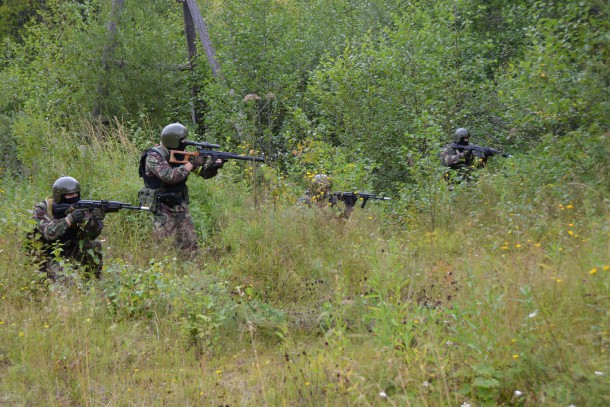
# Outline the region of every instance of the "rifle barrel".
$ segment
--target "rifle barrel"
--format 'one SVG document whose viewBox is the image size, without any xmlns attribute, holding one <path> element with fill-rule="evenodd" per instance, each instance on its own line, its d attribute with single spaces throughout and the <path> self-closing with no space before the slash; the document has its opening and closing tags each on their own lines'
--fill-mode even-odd
<svg viewBox="0 0 610 407">
<path fill-rule="evenodd" d="M 206 150 L 200 149 L 199 151 L 200 155 L 210 156 L 222 159 L 236 159 L 248 161 L 265 162 L 264 158 L 251 156 L 241 155 L 225 152 L 210 150 Z"/>
</svg>

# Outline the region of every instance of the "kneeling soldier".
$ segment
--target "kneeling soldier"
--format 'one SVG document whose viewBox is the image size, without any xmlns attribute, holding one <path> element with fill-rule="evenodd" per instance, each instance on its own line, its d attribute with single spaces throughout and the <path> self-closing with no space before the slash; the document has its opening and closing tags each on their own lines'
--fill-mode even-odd
<svg viewBox="0 0 610 407">
<path fill-rule="evenodd" d="M 74 260 L 84 267 L 86 276 L 92 273 L 97 278 L 101 278 L 102 262 L 102 243 L 96 239 L 102 232 L 105 213 L 100 209 L 95 209 L 91 211 L 80 209 L 69 210 L 59 214 L 53 212 L 53 204 L 74 204 L 80 200 L 80 184 L 75 178 L 65 176 L 56 180 L 52 188 L 52 196 L 37 204 L 34 209 L 33 217 L 36 222 L 36 228 L 31 238 L 42 242 L 41 248 L 41 271 L 46 272 L 48 277 L 53 280 L 57 279 L 62 268 L 57 255 L 67 261 Z"/>
</svg>

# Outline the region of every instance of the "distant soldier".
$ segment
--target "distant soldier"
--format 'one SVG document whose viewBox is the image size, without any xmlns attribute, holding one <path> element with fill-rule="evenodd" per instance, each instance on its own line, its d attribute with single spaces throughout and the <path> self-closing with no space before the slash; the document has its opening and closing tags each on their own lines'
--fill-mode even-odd
<svg viewBox="0 0 610 407">
<path fill-rule="evenodd" d="M 144 152 L 141 157 L 139 171 L 139 175 L 144 179 L 144 186 L 139 192 L 139 200 L 141 205 L 150 207 L 154 215 L 153 223 L 155 239 L 159 241 L 168 237 L 174 237 L 176 245 L 188 258 L 200 253 L 194 226 L 189 210 L 189 197 L 186 182 L 189 175 L 195 173 L 206 179 L 216 176 L 218 171 L 224 164 L 223 159 L 208 159 L 204 156 L 193 156 L 187 164 L 169 164 L 170 150 L 184 151 L 188 132 L 185 126 L 179 123 L 173 123 L 168 125 L 162 130 L 160 144 Z"/>
<path fill-rule="evenodd" d="M 33 218 L 36 222 L 36 230 L 28 237 L 39 242 L 40 255 L 41 271 L 46 272 L 48 277 L 54 281 L 58 278 L 62 269 L 57 254 L 66 261 L 74 260 L 86 268 L 86 274 L 92 273 L 97 278 L 101 278 L 102 262 L 102 243 L 96 239 L 102 232 L 105 213 L 100 209 L 95 209 L 91 211 L 80 209 L 69 210 L 65 213 L 57 214 L 53 212 L 53 204 L 74 204 L 80 200 L 80 184 L 75 178 L 65 176 L 56 180 L 52 188 L 52 196 L 36 205 L 34 209 Z M 32 242 L 32 247 L 36 246 L 36 242 Z"/>
<path fill-rule="evenodd" d="M 470 133 L 464 128 L 458 128 L 454 135 L 454 142 L 445 146 L 440 155 L 443 165 L 450 169 L 444 174 L 444 178 L 452 184 L 472 180 L 472 170 L 485 167 L 488 158 L 497 154 L 501 154 L 506 157 L 510 156 L 492 148 L 469 145 Z"/>
<path fill-rule="evenodd" d="M 458 183 L 471 180 L 471 171 L 475 168 L 480 168 L 485 166 L 486 158 L 482 159 L 474 154 L 472 150 L 462 148 L 468 146 L 470 141 L 470 133 L 464 128 L 460 128 L 455 131 L 453 138 L 453 143 L 447 144 L 441 153 L 441 159 L 444 165 L 454 172 L 447 171 L 444 176 L 446 180 L 454 183 Z"/>
<path fill-rule="evenodd" d="M 313 205 L 320 207 L 335 207 L 341 199 L 345 204 L 345 209 L 342 215 L 343 218 L 348 219 L 353 211 L 356 202 L 358 198 L 357 196 L 344 197 L 338 194 L 332 192 L 332 180 L 326 174 L 316 174 L 311 181 L 310 187 L 300 199 L 296 203 L 310 207 Z"/>
</svg>

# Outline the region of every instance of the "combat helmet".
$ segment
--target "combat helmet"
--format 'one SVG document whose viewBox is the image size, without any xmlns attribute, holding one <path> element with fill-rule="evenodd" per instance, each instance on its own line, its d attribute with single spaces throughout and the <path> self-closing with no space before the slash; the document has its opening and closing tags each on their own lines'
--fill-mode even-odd
<svg viewBox="0 0 610 407">
<path fill-rule="evenodd" d="M 311 179 L 312 189 L 317 193 L 319 193 L 325 190 L 331 189 L 332 187 L 332 181 L 328 175 L 324 174 L 317 174 Z"/>
<path fill-rule="evenodd" d="M 458 128 L 455 132 L 454 137 L 454 141 L 457 143 L 459 143 L 462 138 L 470 137 L 470 135 L 467 129 L 463 128 Z"/>
<path fill-rule="evenodd" d="M 181 140 L 187 137 L 188 131 L 185 126 L 179 123 L 173 123 L 168 125 L 162 130 L 161 135 L 161 144 L 169 149 L 174 149 L 179 148 Z"/>
<path fill-rule="evenodd" d="M 64 195 L 74 193 L 79 193 L 79 196 L 81 191 L 79 182 L 73 178 L 68 176 L 64 176 L 56 180 L 53 185 L 52 190 L 53 201 L 57 203 L 61 202 Z"/>
</svg>

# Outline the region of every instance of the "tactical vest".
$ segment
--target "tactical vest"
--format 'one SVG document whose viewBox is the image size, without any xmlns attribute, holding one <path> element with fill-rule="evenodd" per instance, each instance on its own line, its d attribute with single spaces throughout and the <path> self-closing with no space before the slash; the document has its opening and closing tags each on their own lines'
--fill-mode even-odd
<svg viewBox="0 0 610 407">
<path fill-rule="evenodd" d="M 150 152 L 155 152 L 162 156 L 162 158 L 168 161 L 169 157 L 168 153 L 163 149 L 159 147 L 154 147 L 144 152 L 143 153 L 140 160 L 139 173 L 140 176 L 143 180 L 146 187 L 153 190 L 160 190 L 166 192 L 178 193 L 187 189 L 186 179 L 174 184 L 169 184 L 164 182 L 155 176 L 148 176 L 146 173 L 146 158 Z M 176 164 L 168 163 L 173 168 L 181 166 L 183 164 Z"/>
<path fill-rule="evenodd" d="M 153 147 L 143 153 L 140 160 L 139 175 L 143 178 L 145 186 L 138 192 L 139 203 L 150 208 L 153 213 L 157 213 L 160 204 L 164 204 L 171 207 L 182 204 L 184 202 L 189 203 L 188 190 L 186 183 L 186 178 L 178 183 L 172 184 L 166 183 L 154 175 L 149 177 L 146 173 L 146 159 L 151 152 L 157 152 L 173 169 L 182 165 L 169 163 L 169 154 L 166 150 L 159 147 Z"/>
</svg>

